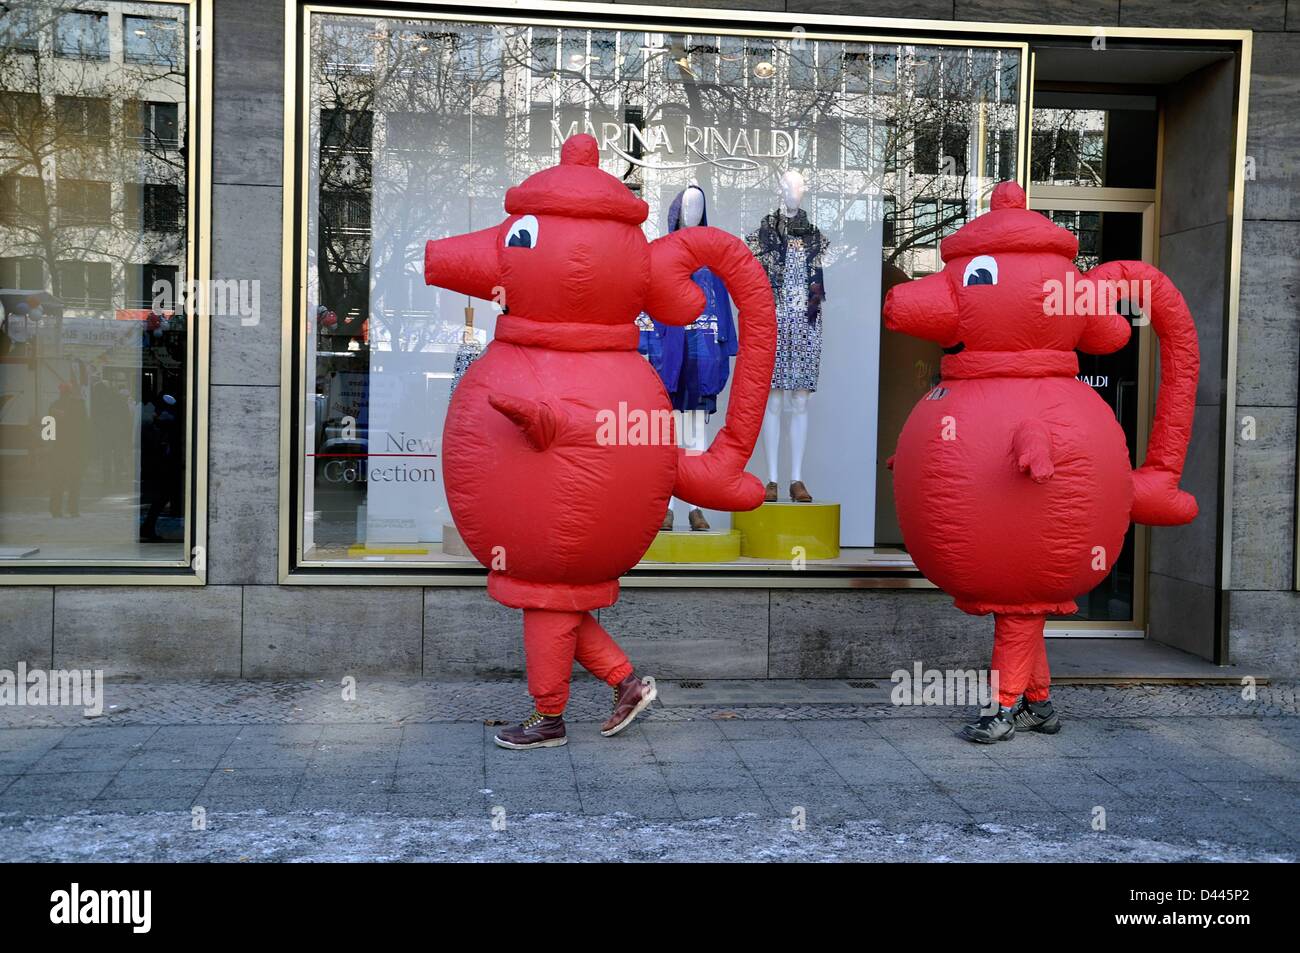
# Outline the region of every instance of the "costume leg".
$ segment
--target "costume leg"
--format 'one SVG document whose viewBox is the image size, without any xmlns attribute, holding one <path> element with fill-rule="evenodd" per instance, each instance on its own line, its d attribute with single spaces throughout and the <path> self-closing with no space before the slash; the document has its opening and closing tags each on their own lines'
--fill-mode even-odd
<svg viewBox="0 0 1300 953">
<path fill-rule="evenodd" d="M 1048 699 L 1050 692 L 1050 673 L 1046 648 L 1045 638 L 1040 635 L 1037 639 L 1037 648 L 1029 681 L 1025 689 L 1025 698 L 1032 702 L 1040 702 Z"/>
<path fill-rule="evenodd" d="M 1042 645 L 1045 615 L 1021 615 L 995 614 L 995 632 L 991 668 L 998 673 L 998 693 L 1000 705 L 1011 707 L 1025 691 L 1030 682 Z"/>
<path fill-rule="evenodd" d="M 582 613 L 582 619 L 577 630 L 576 655 L 577 661 L 592 674 L 611 685 L 617 685 L 632 672 L 633 668 L 626 655 L 591 613 Z"/>
<path fill-rule="evenodd" d="M 568 701 L 571 674 L 577 643 L 579 625 L 586 614 L 579 612 L 533 609 L 524 609 L 524 637 L 529 694 L 533 697 L 538 712 L 544 715 L 557 716 L 562 714 Z"/>
<path fill-rule="evenodd" d="M 778 469 L 781 429 L 781 412 L 784 402 L 784 391 L 775 389 L 770 391 L 766 407 L 761 431 L 768 472 L 768 481 L 774 483 L 778 481 Z"/>
</svg>

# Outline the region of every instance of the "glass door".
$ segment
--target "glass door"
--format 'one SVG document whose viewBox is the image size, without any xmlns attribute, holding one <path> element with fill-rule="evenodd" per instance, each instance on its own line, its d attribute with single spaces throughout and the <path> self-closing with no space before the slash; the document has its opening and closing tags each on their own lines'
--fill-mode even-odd
<svg viewBox="0 0 1300 953">
<path fill-rule="evenodd" d="M 1029 205 L 1076 235 L 1080 242 L 1076 265 L 1083 272 L 1111 260 L 1154 260 L 1154 201 L 1108 198 L 1098 195 L 1112 190 L 1090 187 L 1087 198 L 1081 198 L 1077 187 L 1036 186 Z M 1055 620 L 1051 635 L 1090 637 L 1101 635 L 1140 637 L 1145 625 L 1147 533 L 1143 527 L 1129 527 L 1122 552 L 1109 575 L 1099 586 L 1077 599 L 1079 613 Z M 1090 385 L 1111 408 L 1122 427 L 1130 450 L 1130 463 L 1135 467 L 1145 452 L 1151 413 L 1153 358 L 1149 326 L 1139 326 L 1124 349 L 1108 355 L 1080 355 L 1080 380 Z"/>
</svg>

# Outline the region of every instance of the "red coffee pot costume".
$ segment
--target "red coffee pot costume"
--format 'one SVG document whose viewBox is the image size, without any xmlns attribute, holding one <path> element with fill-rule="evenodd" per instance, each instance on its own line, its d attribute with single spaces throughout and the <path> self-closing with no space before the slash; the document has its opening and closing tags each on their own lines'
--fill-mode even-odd
<svg viewBox="0 0 1300 953">
<path fill-rule="evenodd" d="M 640 228 L 649 208 L 615 177 L 599 169 L 596 140 L 577 134 L 563 144 L 560 165 L 536 173 L 505 195 L 506 220 L 496 226 L 426 244 L 425 282 L 504 305 L 492 342 L 456 388 L 447 415 L 443 441 L 446 493 L 456 526 L 475 557 L 489 569 L 488 592 L 497 602 L 523 610 L 529 689 L 541 714 L 560 714 L 566 705 L 573 660 L 614 686 L 633 670 L 624 653 L 589 612 L 617 601 L 619 577 L 637 563 L 655 537 L 671 494 L 708 509 L 751 510 L 763 501 L 762 483 L 744 471 L 760 429 L 775 351 L 775 307 L 765 274 L 741 240 L 710 227 L 685 228 L 649 243 Z M 704 454 L 690 455 L 677 448 L 667 395 L 659 378 L 638 351 L 636 319 L 643 310 L 664 324 L 688 325 L 701 313 L 705 300 L 690 275 L 704 265 L 722 277 L 740 310 L 740 344 L 725 425 Z"/>
<path fill-rule="evenodd" d="M 943 271 L 890 289 L 883 311 L 887 328 L 964 350 L 942 358 L 940 384 L 916 405 L 902 430 L 892 462 L 898 515 L 905 543 L 918 568 L 969 614 L 995 614 L 993 660 L 1002 705 L 1047 699 L 1050 680 L 1042 629 L 1047 615 L 1077 612 L 1074 598 L 1101 583 L 1119 555 L 1130 520 L 1151 525 L 1188 524 L 1198 513 L 1195 499 L 1178 488 L 1191 433 L 1199 364 L 1195 326 L 1183 298 L 1166 276 L 1145 262 L 1111 261 L 1080 275 L 1073 263 L 1078 243 L 1070 233 L 1025 207 L 1025 192 L 1012 182 L 994 189 L 991 209 L 942 241 Z M 1075 350 L 1104 355 L 1122 348 L 1130 338 L 1130 322 L 1113 311 L 1114 299 L 1136 295 L 1159 339 L 1161 379 L 1147 459 L 1133 472 L 1123 432 L 1106 402 L 1081 380 Z"/>
</svg>

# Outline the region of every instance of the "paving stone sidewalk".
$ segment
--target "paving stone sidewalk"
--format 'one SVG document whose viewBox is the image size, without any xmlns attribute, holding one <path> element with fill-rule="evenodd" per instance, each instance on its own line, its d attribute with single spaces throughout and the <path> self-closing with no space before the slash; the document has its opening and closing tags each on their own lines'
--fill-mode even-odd
<svg viewBox="0 0 1300 953">
<path fill-rule="evenodd" d="M 493 721 L 527 713 L 520 682 L 433 682 L 360 679 L 351 702 L 334 683 L 223 681 L 109 683 L 104 715 L 88 719 L 78 710 L 0 706 L 0 860 L 321 859 L 1070 859 L 1295 860 L 1300 854 L 1300 712 L 1294 683 L 1261 686 L 1252 701 L 1233 686 L 1063 686 L 1054 692 L 1067 727 L 1053 738 L 1030 734 L 994 747 L 972 746 L 954 736 L 969 711 L 889 705 L 886 682 L 776 687 L 768 683 L 663 687 L 666 701 L 620 737 L 603 740 L 596 729 L 608 706 L 608 689 L 587 679 L 576 681 L 566 748 L 511 753 L 492 746 Z M 195 809 L 201 808 L 207 827 L 194 831 Z"/>
</svg>

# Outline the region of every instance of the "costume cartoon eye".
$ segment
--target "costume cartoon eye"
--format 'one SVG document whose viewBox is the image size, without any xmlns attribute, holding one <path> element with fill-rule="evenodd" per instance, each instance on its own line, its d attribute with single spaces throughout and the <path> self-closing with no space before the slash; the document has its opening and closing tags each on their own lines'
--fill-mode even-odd
<svg viewBox="0 0 1300 953">
<path fill-rule="evenodd" d="M 516 220 L 511 227 L 505 242 L 505 247 L 535 248 L 538 240 L 538 223 L 536 217 L 532 215 L 525 215 Z"/>
<path fill-rule="evenodd" d="M 998 266 L 996 261 L 992 256 L 986 255 L 975 256 L 966 266 L 963 279 L 963 286 L 980 285 L 996 285 L 998 281 Z"/>
</svg>

